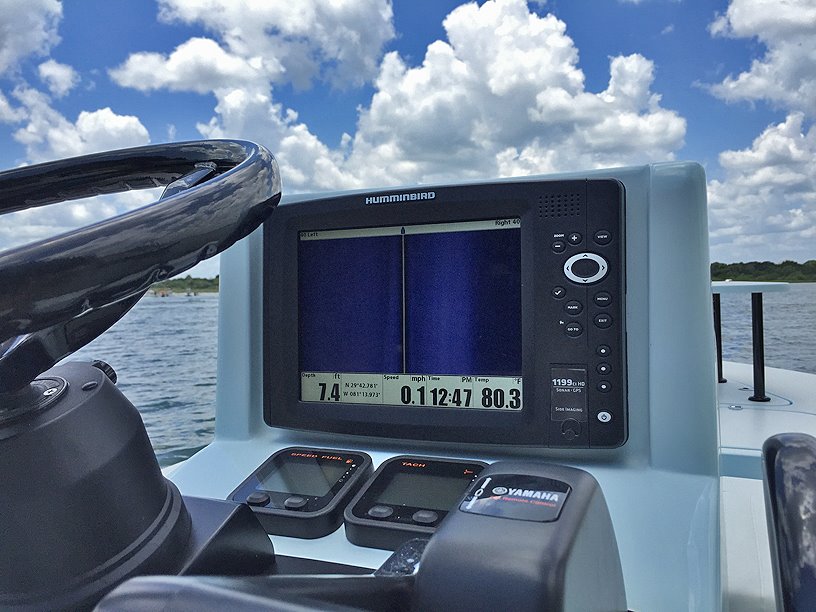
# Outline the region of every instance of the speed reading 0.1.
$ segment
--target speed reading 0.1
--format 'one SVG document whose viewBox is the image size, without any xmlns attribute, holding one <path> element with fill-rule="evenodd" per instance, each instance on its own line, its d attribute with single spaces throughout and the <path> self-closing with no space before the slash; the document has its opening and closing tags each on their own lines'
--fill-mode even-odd
<svg viewBox="0 0 816 612">
<path fill-rule="evenodd" d="M 390 374 L 323 372 L 301 372 L 301 401 L 308 402 L 373 404 L 460 409 L 522 410 L 522 378 L 503 376 L 463 376 L 412 374 Z"/>
</svg>

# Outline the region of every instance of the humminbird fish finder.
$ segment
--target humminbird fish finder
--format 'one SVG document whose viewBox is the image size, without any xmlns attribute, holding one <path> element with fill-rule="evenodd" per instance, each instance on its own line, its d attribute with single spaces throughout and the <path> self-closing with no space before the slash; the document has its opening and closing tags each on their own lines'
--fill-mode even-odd
<svg viewBox="0 0 816 612">
<path fill-rule="evenodd" d="M 618 447 L 627 440 L 624 308 L 624 189 L 618 181 L 606 179 L 495 183 L 332 197 L 278 207 L 265 226 L 264 420 L 271 426 L 369 436 L 476 443 L 588 448 Z"/>
</svg>

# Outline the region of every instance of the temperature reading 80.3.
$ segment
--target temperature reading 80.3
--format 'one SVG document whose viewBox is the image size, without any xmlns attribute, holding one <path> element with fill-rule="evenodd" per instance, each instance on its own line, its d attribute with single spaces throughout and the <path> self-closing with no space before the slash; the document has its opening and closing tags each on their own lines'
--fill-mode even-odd
<svg viewBox="0 0 816 612">
<path fill-rule="evenodd" d="M 316 372 L 301 372 L 301 401 L 310 402 L 374 404 L 463 409 L 522 410 L 522 378 L 501 376 L 469 376 Z"/>
</svg>

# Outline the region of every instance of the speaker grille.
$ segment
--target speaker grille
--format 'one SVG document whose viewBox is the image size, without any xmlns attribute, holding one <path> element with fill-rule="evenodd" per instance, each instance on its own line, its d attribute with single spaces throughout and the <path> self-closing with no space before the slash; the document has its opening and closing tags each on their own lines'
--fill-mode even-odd
<svg viewBox="0 0 816 612">
<path fill-rule="evenodd" d="M 558 194 L 539 195 L 539 216 L 544 218 L 577 216 L 582 214 L 583 210 L 583 199 L 581 193 L 562 193 Z"/>
</svg>

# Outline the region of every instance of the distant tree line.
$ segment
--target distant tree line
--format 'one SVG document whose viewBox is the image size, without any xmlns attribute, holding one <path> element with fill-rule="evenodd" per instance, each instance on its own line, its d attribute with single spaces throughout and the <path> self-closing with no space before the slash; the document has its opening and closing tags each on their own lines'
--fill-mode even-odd
<svg viewBox="0 0 816 612">
<path fill-rule="evenodd" d="M 801 263 L 788 260 L 781 263 L 775 263 L 767 261 L 761 262 L 756 261 L 725 264 L 717 262 L 711 263 L 711 272 L 712 280 L 719 281 L 730 279 L 736 281 L 769 281 L 792 282 L 816 282 L 816 259 Z M 210 279 L 194 278 L 188 275 L 183 278 L 175 278 L 152 285 L 152 290 L 168 290 L 174 293 L 191 292 L 219 292 L 219 276 Z"/>
<path fill-rule="evenodd" d="M 219 288 L 219 276 L 210 279 L 198 278 L 194 278 L 189 275 L 183 278 L 175 278 L 153 284 L 150 289 L 157 290 L 168 290 L 174 293 L 193 292 L 199 293 L 204 292 L 218 292 Z"/>
<path fill-rule="evenodd" d="M 793 282 L 816 282 L 816 259 L 801 263 L 788 260 L 781 263 L 751 261 L 727 264 L 715 262 L 711 264 L 711 272 L 712 280 L 719 281 L 730 279 L 736 281 L 770 281 Z"/>
</svg>

